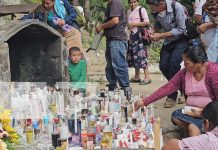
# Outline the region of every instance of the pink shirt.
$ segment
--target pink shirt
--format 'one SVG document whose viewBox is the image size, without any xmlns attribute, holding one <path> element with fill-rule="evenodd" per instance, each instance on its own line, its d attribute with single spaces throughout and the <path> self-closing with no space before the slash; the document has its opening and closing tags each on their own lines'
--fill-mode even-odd
<svg viewBox="0 0 218 150">
<path fill-rule="evenodd" d="M 181 70 L 171 79 L 165 85 L 161 87 L 148 97 L 147 96 L 144 100 L 144 105 L 147 106 L 151 103 L 156 101 L 179 90 L 182 90 L 182 92 L 185 92 L 185 85 L 186 83 L 185 76 L 187 72 L 184 67 L 184 69 Z M 205 77 L 205 85 L 212 100 L 218 100 L 218 64 L 210 62 L 207 62 L 207 71 Z"/>
<path fill-rule="evenodd" d="M 186 85 L 185 86 L 185 93 L 187 96 L 187 98 L 186 105 L 189 106 L 204 108 L 208 103 L 212 101 L 212 100 L 209 95 L 209 93 L 206 87 L 205 82 L 205 75 L 202 80 L 198 81 L 194 78 L 193 73 L 189 72 L 187 72 L 185 76 Z"/>
<path fill-rule="evenodd" d="M 138 22 L 142 22 L 140 21 L 139 8 L 142 6 L 137 6 L 132 12 L 130 8 L 130 10 L 128 10 L 127 15 L 128 19 L 128 23 Z M 148 22 L 149 22 L 149 19 L 146 9 L 142 7 L 141 12 L 143 20 L 143 21 Z M 135 33 L 138 31 L 138 27 L 136 27 L 131 30 Z"/>
<path fill-rule="evenodd" d="M 218 148 L 218 127 L 215 127 L 212 131 L 208 132 L 205 134 L 204 134 L 197 136 L 186 138 L 179 141 L 179 144 L 180 150 L 217 150 Z"/>
</svg>

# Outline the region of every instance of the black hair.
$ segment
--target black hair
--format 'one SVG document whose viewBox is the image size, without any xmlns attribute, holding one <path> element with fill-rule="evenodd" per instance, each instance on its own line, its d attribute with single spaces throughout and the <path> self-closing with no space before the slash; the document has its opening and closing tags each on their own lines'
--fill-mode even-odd
<svg viewBox="0 0 218 150">
<path fill-rule="evenodd" d="M 157 5 L 161 2 L 165 2 L 165 0 L 146 0 L 146 3 L 149 5 Z"/>
<path fill-rule="evenodd" d="M 71 56 L 72 52 L 79 51 L 80 53 L 80 48 L 76 47 L 71 47 L 69 50 L 69 56 Z"/>
<path fill-rule="evenodd" d="M 190 46 L 186 49 L 184 50 L 183 54 L 187 57 L 194 63 L 203 63 L 207 62 L 207 54 L 203 45 L 196 45 L 192 46 L 192 45 Z"/>
<path fill-rule="evenodd" d="M 213 127 L 214 127 L 218 126 L 218 101 L 216 100 L 214 101 L 213 101 L 206 105 L 205 107 L 202 111 L 202 116 L 205 120 L 206 118 L 211 124 L 212 122 Z"/>
<path fill-rule="evenodd" d="M 132 2 L 130 1 L 132 0 L 128 0 L 128 3 Z M 138 2 L 139 2 L 139 0 L 135 0 Z"/>
</svg>

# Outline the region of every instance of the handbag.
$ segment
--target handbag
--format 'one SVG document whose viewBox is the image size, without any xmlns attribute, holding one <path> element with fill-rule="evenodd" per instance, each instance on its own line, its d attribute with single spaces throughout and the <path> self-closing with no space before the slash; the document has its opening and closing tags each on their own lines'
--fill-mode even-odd
<svg viewBox="0 0 218 150">
<path fill-rule="evenodd" d="M 142 40 L 143 44 L 146 45 L 150 45 L 152 43 L 150 37 L 151 33 L 149 27 L 147 26 L 142 26 L 138 27 L 138 30 L 140 34 L 139 35 Z M 143 22 L 142 13 L 141 11 L 142 7 L 140 7 L 139 10 L 140 22 Z"/>
<path fill-rule="evenodd" d="M 97 33 L 95 34 L 93 40 L 89 49 L 85 51 L 88 52 L 91 50 L 97 51 L 98 48 L 101 42 L 103 35 L 103 31 L 99 33 Z"/>
</svg>

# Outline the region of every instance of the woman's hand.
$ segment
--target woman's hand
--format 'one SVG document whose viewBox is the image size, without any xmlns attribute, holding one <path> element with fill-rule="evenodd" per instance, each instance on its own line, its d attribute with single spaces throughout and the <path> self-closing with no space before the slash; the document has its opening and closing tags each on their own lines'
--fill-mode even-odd
<svg viewBox="0 0 218 150">
<path fill-rule="evenodd" d="M 128 23 L 128 25 L 127 25 L 129 29 L 133 29 L 135 27 L 134 23 Z"/>
<path fill-rule="evenodd" d="M 65 25 L 65 21 L 61 19 L 58 19 L 57 24 L 60 26 L 64 26 Z"/>
<path fill-rule="evenodd" d="M 207 25 L 208 24 L 205 23 L 201 24 L 198 28 L 198 32 L 202 34 L 203 33 L 204 33 L 208 30 Z"/>
<path fill-rule="evenodd" d="M 143 100 L 139 100 L 135 102 L 134 106 L 134 110 L 137 111 L 139 108 L 144 107 L 144 101 Z"/>
<path fill-rule="evenodd" d="M 200 108 L 191 108 L 190 111 L 186 112 L 185 114 L 186 114 L 192 117 L 200 118 L 201 116 L 202 110 L 204 109 Z"/>
<path fill-rule="evenodd" d="M 160 41 L 158 40 L 162 39 L 162 37 L 160 33 L 155 33 L 151 35 L 150 36 L 151 40 L 154 41 Z"/>
</svg>

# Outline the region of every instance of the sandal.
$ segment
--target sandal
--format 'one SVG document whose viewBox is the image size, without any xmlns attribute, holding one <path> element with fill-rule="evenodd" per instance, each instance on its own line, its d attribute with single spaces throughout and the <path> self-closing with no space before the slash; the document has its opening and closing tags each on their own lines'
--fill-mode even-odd
<svg viewBox="0 0 218 150">
<path fill-rule="evenodd" d="M 141 79 L 136 79 L 132 78 L 130 81 L 130 82 L 135 83 L 140 83 L 141 81 Z"/>
<path fill-rule="evenodd" d="M 176 101 L 170 98 L 167 98 L 164 104 L 164 108 L 171 108 L 175 106 L 176 106 Z"/>
<path fill-rule="evenodd" d="M 151 79 L 147 79 L 149 80 L 143 80 L 138 84 L 140 85 L 144 85 L 151 84 Z"/>
</svg>

